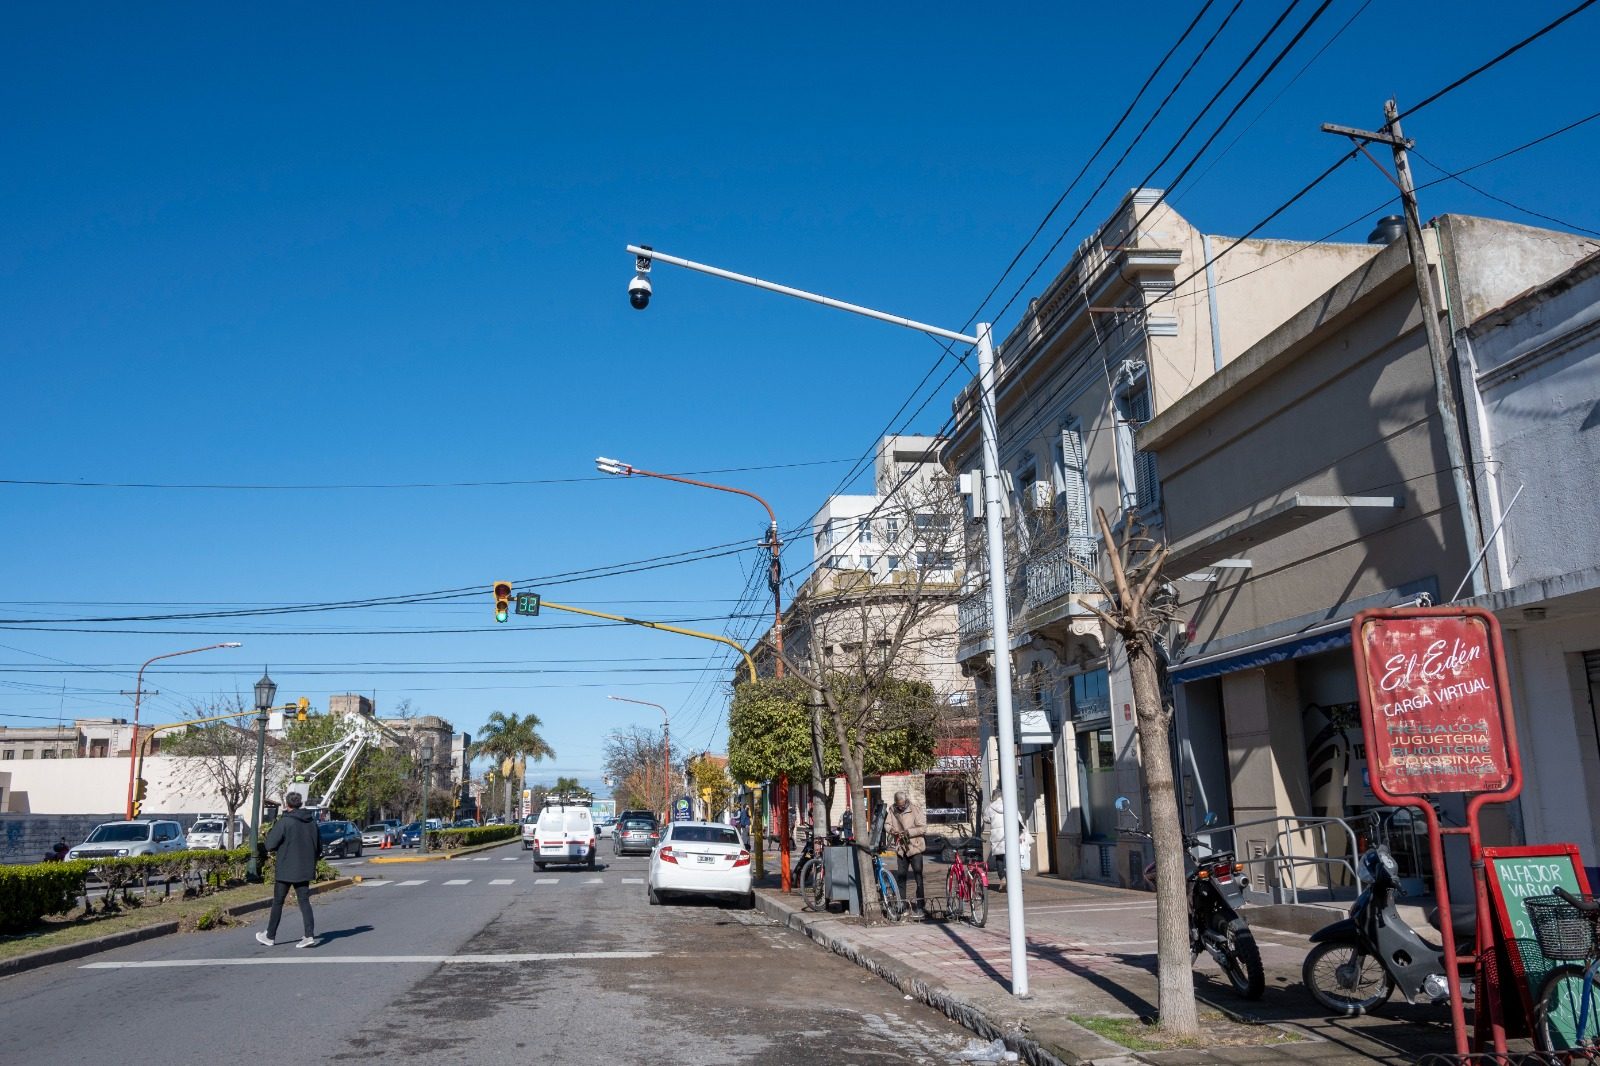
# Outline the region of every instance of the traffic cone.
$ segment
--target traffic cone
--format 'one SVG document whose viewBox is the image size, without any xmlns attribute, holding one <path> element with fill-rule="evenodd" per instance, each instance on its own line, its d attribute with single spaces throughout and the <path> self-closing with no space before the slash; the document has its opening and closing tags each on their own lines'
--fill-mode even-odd
<svg viewBox="0 0 1600 1066">
<path fill-rule="evenodd" d="M 389 836 L 385 833 L 380 846 L 380 850 L 385 850 L 391 848 L 391 841 Z"/>
</svg>

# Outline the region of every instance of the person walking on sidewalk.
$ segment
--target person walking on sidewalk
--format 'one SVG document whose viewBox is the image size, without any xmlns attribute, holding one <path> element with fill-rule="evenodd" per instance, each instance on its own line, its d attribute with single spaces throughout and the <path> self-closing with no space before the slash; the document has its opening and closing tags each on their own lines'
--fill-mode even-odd
<svg viewBox="0 0 1600 1066">
<path fill-rule="evenodd" d="M 892 831 L 897 840 L 898 878 L 901 888 L 902 899 L 909 899 L 908 873 L 915 876 L 916 886 L 915 909 L 920 912 L 924 909 L 925 897 L 924 874 L 924 859 L 927 823 L 925 813 L 910 803 L 906 791 L 897 791 L 894 796 L 894 802 L 889 813 Z"/>
<path fill-rule="evenodd" d="M 999 880 L 993 887 L 1005 890 L 1006 864 L 1005 858 L 1006 848 L 1003 803 L 1001 790 L 997 788 L 992 791 L 991 801 L 986 811 L 987 827 L 990 841 L 991 859 L 991 870 Z M 1032 837 L 1025 820 L 1018 814 L 1018 826 L 1019 869 L 1026 870 L 1031 864 L 1031 851 Z"/>
<path fill-rule="evenodd" d="M 265 849 L 276 854 L 274 893 L 267 930 L 255 933 L 255 940 L 266 946 L 273 946 L 289 890 L 293 886 L 303 924 L 303 936 L 295 946 L 299 948 L 317 947 L 310 895 L 310 882 L 314 877 L 320 849 L 319 830 L 314 814 L 302 808 L 303 798 L 299 792 L 290 792 L 285 797 L 286 813 L 273 824 L 265 842 Z"/>
</svg>

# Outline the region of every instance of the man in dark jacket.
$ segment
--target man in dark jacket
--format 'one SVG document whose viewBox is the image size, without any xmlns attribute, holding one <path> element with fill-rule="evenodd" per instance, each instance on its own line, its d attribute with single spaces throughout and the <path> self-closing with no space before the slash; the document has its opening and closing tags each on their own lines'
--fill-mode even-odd
<svg viewBox="0 0 1600 1066">
<path fill-rule="evenodd" d="M 286 813 L 275 822 L 268 834 L 264 847 L 276 855 L 274 896 L 267 930 L 255 934 L 256 941 L 267 946 L 273 946 L 287 895 L 291 886 L 295 889 L 297 902 L 303 923 L 303 936 L 295 945 L 300 948 L 316 947 L 319 942 L 314 935 L 314 921 L 310 898 L 309 883 L 314 877 L 320 849 L 319 831 L 315 814 L 302 808 L 303 798 L 299 792 L 290 792 L 285 797 Z"/>
</svg>

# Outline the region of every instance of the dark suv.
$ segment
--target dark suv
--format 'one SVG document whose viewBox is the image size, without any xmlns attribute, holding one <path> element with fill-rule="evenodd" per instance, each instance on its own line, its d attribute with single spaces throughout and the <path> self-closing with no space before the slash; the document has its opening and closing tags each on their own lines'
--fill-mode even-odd
<svg viewBox="0 0 1600 1066">
<path fill-rule="evenodd" d="M 660 830 L 654 816 L 646 812 L 626 811 L 619 817 L 612 830 L 613 849 L 615 854 L 620 855 L 635 853 L 650 854 L 660 841 Z"/>
</svg>

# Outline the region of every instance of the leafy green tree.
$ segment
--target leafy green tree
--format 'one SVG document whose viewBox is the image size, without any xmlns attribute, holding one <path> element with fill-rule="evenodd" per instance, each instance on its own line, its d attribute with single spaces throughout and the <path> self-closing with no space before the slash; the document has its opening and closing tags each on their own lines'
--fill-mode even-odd
<svg viewBox="0 0 1600 1066">
<path fill-rule="evenodd" d="M 513 760 L 512 770 L 521 770 L 525 777 L 525 760 L 530 759 L 536 762 L 555 757 L 555 751 L 538 732 L 542 724 L 538 716 L 531 713 L 523 716 L 496 711 L 491 713 L 478 739 L 471 747 L 471 757 L 490 756 L 504 769 L 505 760 Z M 514 774 L 505 774 L 503 814 L 511 821 L 513 785 L 521 787 L 521 782 L 513 780 Z"/>
<path fill-rule="evenodd" d="M 716 813 L 725 810 L 731 802 L 734 794 L 734 785 L 726 767 L 721 761 L 706 757 L 696 757 L 689 762 L 688 771 L 696 793 L 705 806 L 705 815 L 708 819 L 714 817 Z"/>
<path fill-rule="evenodd" d="M 585 798 L 592 798 L 592 791 L 582 786 L 576 778 L 564 776 L 558 777 L 549 790 L 553 794 L 567 796 L 580 799 Z"/>
</svg>

